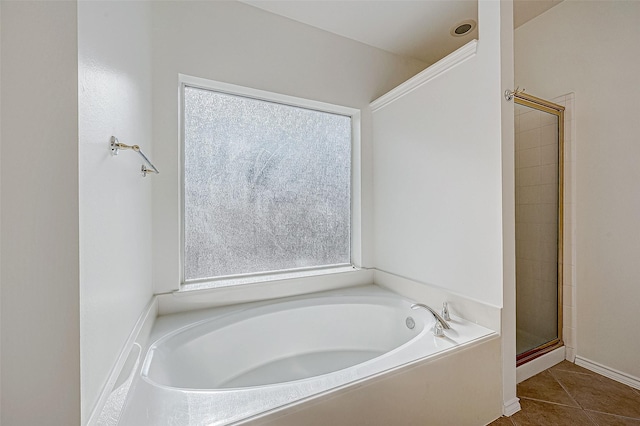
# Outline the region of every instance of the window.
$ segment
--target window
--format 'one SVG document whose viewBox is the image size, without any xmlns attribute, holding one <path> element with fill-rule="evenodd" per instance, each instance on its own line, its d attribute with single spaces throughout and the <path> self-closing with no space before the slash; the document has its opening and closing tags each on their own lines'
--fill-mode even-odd
<svg viewBox="0 0 640 426">
<path fill-rule="evenodd" d="M 248 89 L 232 92 L 183 83 L 182 88 L 184 183 L 183 194 L 183 271 L 185 283 L 232 276 L 318 268 L 351 264 L 352 120 L 349 109 L 336 107 L 341 113 L 328 109 L 326 105 Z M 310 108 L 304 104 L 321 104 L 323 110 Z"/>
</svg>

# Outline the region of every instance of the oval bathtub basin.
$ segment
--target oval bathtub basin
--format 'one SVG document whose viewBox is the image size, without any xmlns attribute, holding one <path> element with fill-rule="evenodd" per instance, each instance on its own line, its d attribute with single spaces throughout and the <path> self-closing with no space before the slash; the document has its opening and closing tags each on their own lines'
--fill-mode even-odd
<svg viewBox="0 0 640 426">
<path fill-rule="evenodd" d="M 445 337 L 434 337 L 431 330 L 435 320 L 426 310 L 410 310 L 411 301 L 376 286 L 371 285 L 272 301 L 183 313 L 158 318 L 151 335 L 151 342 L 139 375 L 131 390 L 119 424 L 128 426 L 161 425 L 224 425 L 244 421 L 281 407 L 296 403 L 367 380 L 372 380 L 420 360 L 435 359 L 468 344 L 495 337 L 496 332 L 453 316 Z"/>
<path fill-rule="evenodd" d="M 364 362 L 390 352 L 408 342 L 425 328 L 434 325 L 427 316 L 410 330 L 406 324 L 407 316 L 417 317 L 415 311 L 408 310 L 407 301 L 360 296 L 343 298 L 328 297 L 279 303 L 243 311 L 194 325 L 159 340 L 150 350 L 144 372 L 147 379 L 159 385 L 185 389 L 221 389 L 253 387 L 295 381 L 338 371 Z"/>
</svg>

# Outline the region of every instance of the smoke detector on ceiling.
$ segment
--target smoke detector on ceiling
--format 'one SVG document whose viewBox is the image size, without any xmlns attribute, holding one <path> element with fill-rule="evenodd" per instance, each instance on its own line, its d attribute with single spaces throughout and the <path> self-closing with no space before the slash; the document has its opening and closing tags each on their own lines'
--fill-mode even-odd
<svg viewBox="0 0 640 426">
<path fill-rule="evenodd" d="M 455 37 L 460 37 L 468 34 L 473 31 L 476 27 L 476 22 L 473 20 L 467 20 L 460 22 L 453 26 L 450 31 L 450 34 Z"/>
</svg>

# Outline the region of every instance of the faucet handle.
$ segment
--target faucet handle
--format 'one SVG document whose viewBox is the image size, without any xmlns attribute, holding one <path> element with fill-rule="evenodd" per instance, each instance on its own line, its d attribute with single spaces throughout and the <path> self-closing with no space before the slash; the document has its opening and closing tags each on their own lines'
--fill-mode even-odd
<svg viewBox="0 0 640 426">
<path fill-rule="evenodd" d="M 442 315 L 443 319 L 447 321 L 450 321 L 451 319 L 448 308 L 448 304 L 447 302 L 443 302 Z"/>
<path fill-rule="evenodd" d="M 445 335 L 443 327 L 440 321 L 436 320 L 432 330 L 433 331 L 433 335 L 437 337 L 444 337 Z"/>
</svg>

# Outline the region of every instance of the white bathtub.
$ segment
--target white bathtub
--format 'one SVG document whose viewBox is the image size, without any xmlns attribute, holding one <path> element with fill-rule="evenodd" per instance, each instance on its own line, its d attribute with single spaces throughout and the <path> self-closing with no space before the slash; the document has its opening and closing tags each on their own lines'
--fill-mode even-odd
<svg viewBox="0 0 640 426">
<path fill-rule="evenodd" d="M 245 419 L 371 378 L 420 360 L 443 355 L 457 348 L 494 335 L 493 331 L 454 317 L 445 338 L 434 337 L 431 332 L 434 321 L 432 315 L 424 310 L 410 310 L 411 301 L 374 286 L 367 286 L 255 304 L 176 315 L 159 319 L 138 379 L 134 384 L 120 422 L 125 425 L 225 425 Z M 414 321 L 413 329 L 406 325 Z"/>
</svg>

